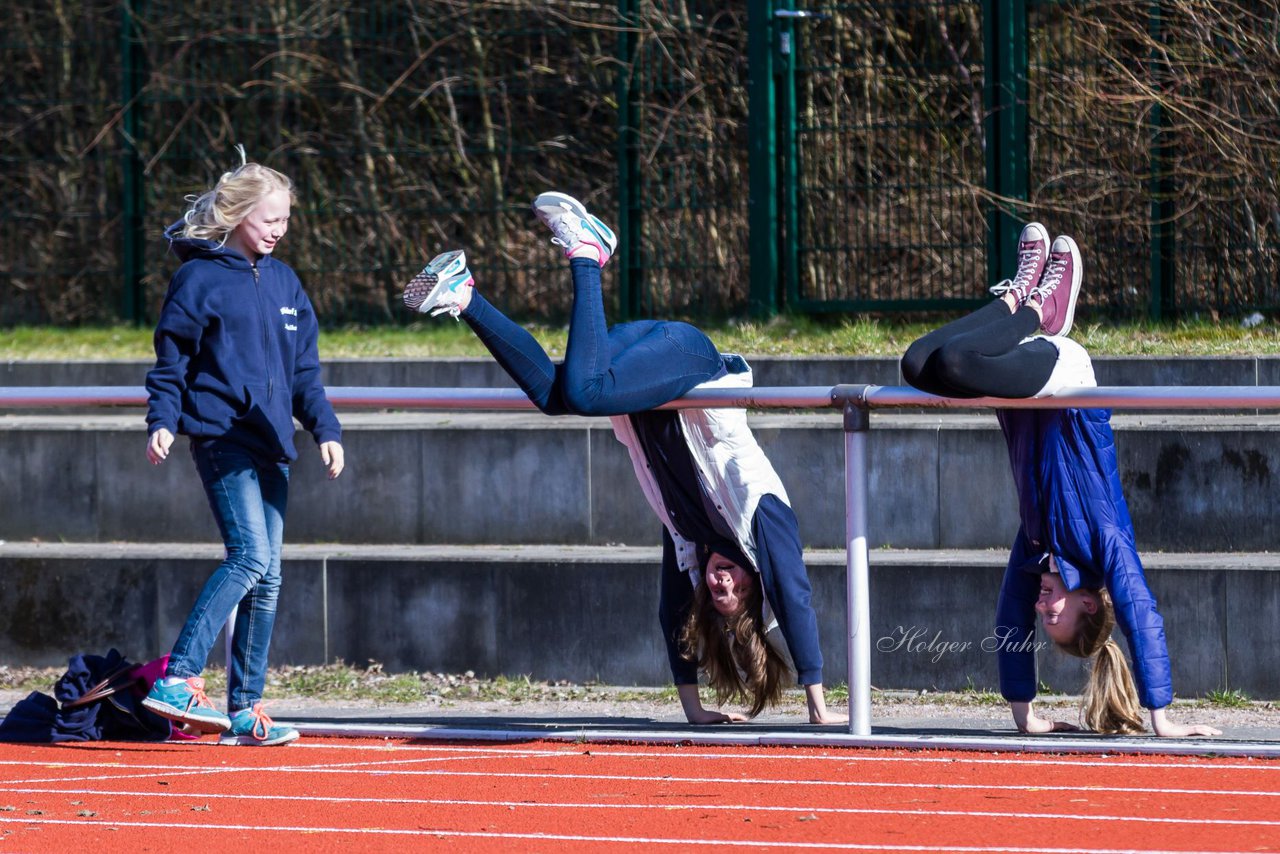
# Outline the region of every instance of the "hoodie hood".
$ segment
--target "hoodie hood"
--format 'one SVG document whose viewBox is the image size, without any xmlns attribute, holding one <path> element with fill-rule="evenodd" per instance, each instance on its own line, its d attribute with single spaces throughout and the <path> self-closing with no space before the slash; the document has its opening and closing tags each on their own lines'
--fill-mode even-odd
<svg viewBox="0 0 1280 854">
<path fill-rule="evenodd" d="M 182 263 L 195 259 L 201 258 L 221 263 L 231 267 L 246 268 L 254 265 L 238 252 L 216 241 L 207 239 L 185 237 L 181 234 L 186 226 L 185 220 L 180 219 L 165 229 L 164 234 L 170 245 L 170 249 Z M 258 263 L 264 263 L 271 256 L 263 256 Z"/>
</svg>

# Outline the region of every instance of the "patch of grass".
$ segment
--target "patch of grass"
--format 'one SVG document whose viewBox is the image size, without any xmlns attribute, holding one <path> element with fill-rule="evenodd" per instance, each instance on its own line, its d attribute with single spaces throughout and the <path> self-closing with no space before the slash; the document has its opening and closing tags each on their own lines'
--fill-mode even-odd
<svg viewBox="0 0 1280 854">
<path fill-rule="evenodd" d="M 1206 701 L 1212 705 L 1225 708 L 1243 708 L 1251 705 L 1252 701 L 1247 695 L 1235 688 L 1209 691 L 1205 696 Z"/>
<path fill-rule="evenodd" d="M 65 672 L 65 667 L 58 668 L 48 667 L 20 667 L 0 666 L 0 689 L 6 690 L 33 691 L 39 691 L 45 693 L 51 693 L 53 685 Z"/>
<path fill-rule="evenodd" d="M 818 317 L 785 314 L 763 322 L 735 320 L 701 323 L 722 351 L 758 355 L 897 356 L 918 336 L 954 316 Z M 1216 356 L 1280 354 L 1280 328 L 1268 324 L 1247 330 L 1232 322 L 1190 320 L 1171 324 L 1078 322 L 1073 336 L 1095 355 L 1167 355 Z M 320 337 L 321 359 L 487 356 L 487 352 L 466 324 L 437 319 L 396 326 L 325 328 Z M 0 360 L 152 360 L 152 328 L 124 325 L 101 327 L 13 327 L 0 336 Z M 555 359 L 563 356 L 566 326 L 536 322 L 527 328 Z"/>
<path fill-rule="evenodd" d="M 1007 704 L 1000 694 L 984 687 L 980 688 L 974 684 L 972 677 L 966 677 L 966 688 L 959 692 L 961 696 L 971 703 L 983 706 L 1002 706 Z"/>
<path fill-rule="evenodd" d="M 615 689 L 608 695 L 610 699 L 623 702 L 679 703 L 678 694 L 675 685 L 671 684 L 661 687 L 652 687 L 634 686 Z M 605 689 L 602 685 L 595 688 L 597 695 L 604 693 Z"/>
<path fill-rule="evenodd" d="M 829 704 L 846 704 L 849 700 L 849 692 L 847 684 L 843 682 L 837 682 L 825 687 L 824 690 L 825 701 Z"/>
</svg>

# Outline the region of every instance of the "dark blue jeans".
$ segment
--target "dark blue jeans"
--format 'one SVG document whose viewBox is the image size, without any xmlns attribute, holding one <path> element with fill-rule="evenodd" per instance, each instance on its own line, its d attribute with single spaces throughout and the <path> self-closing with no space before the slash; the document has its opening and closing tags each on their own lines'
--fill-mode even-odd
<svg viewBox="0 0 1280 854">
<path fill-rule="evenodd" d="M 234 443 L 215 440 L 191 442 L 191 451 L 226 548 L 226 558 L 203 587 L 171 652 L 166 675 L 187 678 L 201 674 L 215 639 L 233 609 L 238 605 L 232 640 L 232 656 L 229 666 L 229 713 L 250 708 L 261 699 L 281 580 L 281 551 L 288 492 L 289 470 L 288 463 L 265 463 Z"/>
<path fill-rule="evenodd" d="M 494 357 L 541 411 L 549 415 L 575 414 L 592 416 L 619 415 L 648 410 L 678 398 L 696 386 L 719 375 L 724 363 L 714 344 L 700 329 L 682 322 L 645 320 L 608 327 L 604 313 L 599 264 L 589 259 L 572 259 L 570 265 L 574 289 L 574 301 L 564 362 L 556 365 L 532 336 L 486 301 L 477 290 L 462 315 Z"/>
</svg>

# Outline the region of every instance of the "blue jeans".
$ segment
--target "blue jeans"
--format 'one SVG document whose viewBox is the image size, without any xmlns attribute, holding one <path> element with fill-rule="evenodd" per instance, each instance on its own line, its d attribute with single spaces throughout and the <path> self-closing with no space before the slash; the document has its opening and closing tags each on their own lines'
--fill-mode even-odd
<svg viewBox="0 0 1280 854">
<path fill-rule="evenodd" d="M 191 451 L 226 548 L 226 558 L 203 587 L 171 653 L 166 675 L 187 678 L 201 674 L 214 641 L 232 611 L 238 604 L 232 639 L 232 655 L 228 672 L 229 713 L 250 708 L 261 699 L 281 580 L 281 551 L 288 492 L 289 468 L 286 462 L 264 463 L 241 446 L 225 441 L 192 441 Z"/>
<path fill-rule="evenodd" d="M 528 332 L 502 314 L 475 291 L 463 317 L 505 370 L 543 413 L 550 415 L 572 414 L 594 416 L 629 414 L 648 410 L 680 397 L 693 388 L 721 374 L 724 362 L 711 340 L 698 328 L 683 322 L 644 320 L 607 327 L 604 311 L 599 266 L 594 260 L 580 258 L 569 261 L 574 287 L 574 301 L 564 362 L 556 365 Z"/>
</svg>

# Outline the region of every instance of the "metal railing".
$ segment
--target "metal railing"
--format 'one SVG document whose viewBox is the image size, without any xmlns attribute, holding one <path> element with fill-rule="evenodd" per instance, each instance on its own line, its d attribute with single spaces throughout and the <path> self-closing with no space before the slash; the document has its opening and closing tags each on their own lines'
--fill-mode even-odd
<svg viewBox="0 0 1280 854">
<path fill-rule="evenodd" d="M 937 397 L 909 387 L 845 384 L 833 386 L 759 387 L 747 390 L 696 390 L 659 408 L 838 409 L 844 413 L 845 452 L 847 650 L 848 654 L 849 732 L 854 735 L 870 735 L 870 659 L 869 568 L 867 520 L 868 442 L 872 409 L 928 409 L 932 410 L 1109 408 L 1135 410 L 1280 410 L 1280 386 L 1197 386 L 1103 387 L 1070 389 L 1052 397 L 1029 399 L 980 398 L 960 399 Z M 331 387 L 326 392 L 334 407 L 348 409 L 508 410 L 535 410 L 533 403 L 518 389 L 483 388 Z M 146 405 L 147 394 L 142 387 L 88 386 L 84 387 L 0 387 L 0 408 L 45 408 Z M 229 657 L 232 613 L 226 631 Z"/>
</svg>

